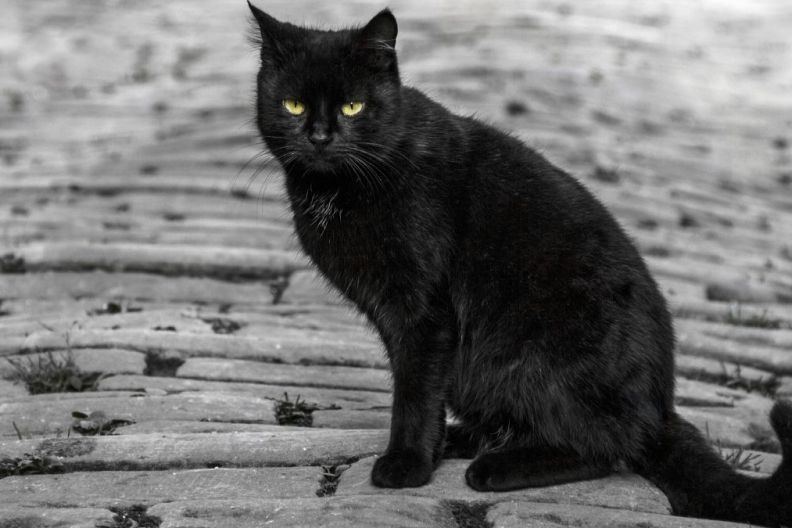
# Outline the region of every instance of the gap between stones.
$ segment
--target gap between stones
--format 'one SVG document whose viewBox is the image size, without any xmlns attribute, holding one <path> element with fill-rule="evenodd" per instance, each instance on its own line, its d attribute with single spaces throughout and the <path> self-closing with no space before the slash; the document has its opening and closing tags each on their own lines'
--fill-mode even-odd
<svg viewBox="0 0 792 528">
<path fill-rule="evenodd" d="M 487 520 L 487 514 L 492 504 L 487 502 L 469 502 L 458 500 L 442 500 L 441 505 L 450 512 L 456 523 L 458 528 L 493 528 L 493 523 Z"/>
<path fill-rule="evenodd" d="M 308 383 L 302 383 L 296 386 L 294 382 L 255 381 L 251 380 L 241 381 L 237 379 L 225 378 L 212 378 L 190 377 L 180 377 L 176 379 L 203 381 L 221 382 L 234 383 L 246 383 L 262 385 L 279 386 L 292 387 L 297 386 L 307 388 L 344 390 L 351 391 L 360 391 L 382 393 L 389 393 L 392 391 L 389 388 L 380 390 L 369 387 L 346 386 Z"/>
<path fill-rule="evenodd" d="M 177 370 L 186 362 L 180 355 L 172 354 L 160 354 L 155 352 L 147 351 L 145 357 L 145 367 L 142 375 L 156 377 L 175 377 Z"/>
<path fill-rule="evenodd" d="M 443 499 L 440 506 L 451 514 L 458 528 L 493 528 L 493 523 L 487 520 L 487 514 L 493 503 L 482 501 L 476 501 L 470 502 L 462 500 Z M 350 460 L 343 464 L 331 465 L 322 465 L 318 488 L 315 493 L 319 497 L 331 497 L 335 495 L 344 472 L 348 470 L 359 459 L 355 458 Z"/>
<path fill-rule="evenodd" d="M 454 518 L 454 520 L 459 528 L 493 528 L 493 524 L 487 520 L 487 513 L 492 505 L 487 502 L 468 502 L 457 500 L 445 500 L 440 503 L 450 511 Z"/>
<path fill-rule="evenodd" d="M 325 465 L 321 466 L 321 476 L 319 482 L 319 486 L 315 494 L 319 497 L 329 497 L 335 494 L 339 485 L 341 476 L 345 471 L 351 467 L 351 464 L 340 464 L 336 465 Z"/>
<path fill-rule="evenodd" d="M 133 527 L 146 528 L 157 528 L 162 524 L 162 519 L 156 516 L 147 515 L 148 506 L 137 504 L 127 507 L 111 507 L 108 509 L 116 515 L 113 517 L 114 524 L 105 524 L 97 525 L 97 528 L 129 528 Z"/>
<path fill-rule="evenodd" d="M 242 355 L 232 357 L 233 360 L 254 361 L 264 363 L 303 366 L 332 366 L 358 368 L 368 368 L 380 370 L 388 370 L 384 367 L 367 362 L 351 360 L 336 360 L 328 359 L 316 360 L 304 358 L 292 363 L 285 362 L 282 357 L 266 355 Z M 183 363 L 186 359 L 177 350 L 169 353 L 159 349 L 154 349 L 125 344 L 121 346 L 116 346 L 111 343 L 100 343 L 84 346 L 70 346 L 71 351 L 114 348 L 147 354 L 146 361 L 150 361 L 148 356 L 158 356 L 164 353 L 168 354 L 170 358 L 179 357 Z M 26 347 L 18 349 L 15 355 L 21 356 L 39 353 L 62 351 L 66 345 L 56 346 L 37 346 L 33 348 Z M 207 351 L 195 356 L 189 356 L 189 358 L 205 358 L 230 359 L 226 356 Z M 151 357 L 152 363 L 159 360 L 155 357 Z M 238 380 L 217 380 L 221 381 L 240 381 Z M 184 378 L 188 379 L 203 379 L 201 378 Z M 158 374 L 150 374 L 156 376 Z"/>
</svg>

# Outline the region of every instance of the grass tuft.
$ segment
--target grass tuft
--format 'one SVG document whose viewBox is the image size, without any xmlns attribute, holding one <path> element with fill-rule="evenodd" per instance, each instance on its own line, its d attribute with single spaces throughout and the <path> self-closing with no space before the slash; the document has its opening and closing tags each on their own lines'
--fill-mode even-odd
<svg viewBox="0 0 792 528">
<path fill-rule="evenodd" d="M 112 523 L 97 524 L 97 528 L 158 528 L 162 522 L 161 518 L 147 514 L 147 507 L 143 505 L 138 504 L 127 507 L 111 507 L 109 508 L 115 515 Z"/>
<path fill-rule="evenodd" d="M 184 364 L 185 360 L 176 352 L 152 352 L 150 351 L 146 353 L 145 360 L 146 365 L 143 372 L 144 376 L 163 377 L 175 377 L 179 368 Z"/>
<path fill-rule="evenodd" d="M 215 317 L 213 318 L 201 318 L 202 321 L 210 325 L 213 332 L 217 334 L 222 334 L 226 335 L 234 333 L 242 328 L 242 325 L 238 322 L 228 318 Z"/>
<path fill-rule="evenodd" d="M 72 416 L 74 420 L 71 426 L 71 430 L 84 436 L 101 436 L 113 434 L 117 428 L 135 423 L 134 421 L 123 419 L 109 419 L 103 411 L 94 411 L 88 414 L 78 411 L 73 411 Z"/>
<path fill-rule="evenodd" d="M 269 286 L 272 297 L 272 305 L 280 304 L 284 294 L 289 285 L 289 281 L 288 277 L 283 277 L 278 279 L 271 282 Z"/>
<path fill-rule="evenodd" d="M 749 453 L 742 447 L 726 452 L 719 441 L 711 442 L 723 460 L 731 467 L 735 470 L 760 472 L 761 464 L 764 459 L 759 455 L 755 453 Z M 707 436 L 709 439 L 709 431 L 707 426 Z"/>
<path fill-rule="evenodd" d="M 98 372 L 85 372 L 79 369 L 70 352 L 57 354 L 48 351 L 48 353 L 18 358 L 7 358 L 14 371 L 9 377 L 11 381 L 23 383 L 31 394 L 55 393 L 60 392 L 83 392 L 96 390 L 99 381 L 104 378 L 105 374 Z"/>
<path fill-rule="evenodd" d="M 743 315 L 741 305 L 738 304 L 731 307 L 729 312 L 724 319 L 725 323 L 737 326 L 743 326 L 747 327 L 771 329 L 778 329 L 783 325 L 781 320 L 769 317 L 766 309 L 760 314 Z"/>
<path fill-rule="evenodd" d="M 276 400 L 275 411 L 275 416 L 279 425 L 290 425 L 304 427 L 312 427 L 313 419 L 312 413 L 320 408 L 317 404 L 304 402 L 300 400 L 299 394 L 294 401 L 290 400 L 288 394 L 284 392 L 284 399 L 280 400 Z"/>
<path fill-rule="evenodd" d="M 0 459 L 0 478 L 16 475 L 47 474 L 61 472 L 63 471 L 63 464 L 56 459 L 42 454 L 32 454 L 26 453 L 21 457 Z"/>
<path fill-rule="evenodd" d="M 698 372 L 695 376 L 687 376 L 692 379 L 715 384 L 732 389 L 742 390 L 746 392 L 756 393 L 773 398 L 780 385 L 779 379 L 773 375 L 756 379 L 751 379 L 743 377 L 741 373 L 741 368 L 739 364 L 735 364 L 735 371 L 732 373 L 728 372 L 725 363 L 721 362 L 722 373 L 718 374 L 702 371 Z"/>
<path fill-rule="evenodd" d="M 456 500 L 443 500 L 443 504 L 450 512 L 459 528 L 493 528 L 493 523 L 487 520 L 487 513 L 491 505 L 485 502 L 468 502 Z M 552 520 L 550 524 L 555 524 Z"/>
<path fill-rule="evenodd" d="M 99 308 L 88 310 L 87 315 L 91 316 L 127 313 L 142 312 L 142 308 L 133 306 L 127 302 L 121 302 L 109 301 Z"/>
<path fill-rule="evenodd" d="M 24 258 L 18 257 L 12 253 L 6 253 L 0 257 L 0 273 L 15 274 L 13 273 L 19 274 L 27 272 Z"/>
<path fill-rule="evenodd" d="M 317 497 L 325 497 L 334 495 L 339 484 L 341 475 L 351 466 L 347 465 L 333 465 L 331 466 L 322 466 L 322 475 L 319 484 L 319 488 L 316 492 Z"/>
<path fill-rule="evenodd" d="M 763 458 L 755 453 L 748 453 L 742 447 L 725 454 L 721 449 L 720 453 L 722 457 L 733 469 L 738 470 L 759 472 Z"/>
</svg>

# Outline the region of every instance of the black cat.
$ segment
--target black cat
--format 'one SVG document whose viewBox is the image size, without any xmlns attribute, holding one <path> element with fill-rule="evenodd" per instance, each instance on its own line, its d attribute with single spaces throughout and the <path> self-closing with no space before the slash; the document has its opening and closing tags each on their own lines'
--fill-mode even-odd
<svg viewBox="0 0 792 528">
<path fill-rule="evenodd" d="M 384 341 L 393 372 L 394 392 L 390 446 L 373 467 L 373 484 L 393 488 L 422 486 L 444 455 L 476 456 L 465 474 L 470 486 L 478 490 L 506 490 L 606 476 L 620 460 L 665 490 L 676 514 L 751 522 L 771 526 L 792 523 L 792 403 L 778 402 L 770 415 L 784 452 L 784 462 L 772 477 L 760 481 L 736 473 L 714 452 L 699 432 L 674 412 L 673 330 L 666 305 L 637 250 L 611 215 L 580 183 L 514 138 L 471 118 L 456 116 L 415 89 L 401 86 L 394 47 L 398 28 L 393 14 L 385 9 L 362 28 L 338 31 L 308 29 L 280 22 L 251 5 L 261 33 L 261 68 L 258 75 L 257 123 L 266 145 L 285 169 L 287 190 L 301 245 L 324 276 L 365 313 Z M 446 428 L 446 406 L 461 423 Z"/>
</svg>

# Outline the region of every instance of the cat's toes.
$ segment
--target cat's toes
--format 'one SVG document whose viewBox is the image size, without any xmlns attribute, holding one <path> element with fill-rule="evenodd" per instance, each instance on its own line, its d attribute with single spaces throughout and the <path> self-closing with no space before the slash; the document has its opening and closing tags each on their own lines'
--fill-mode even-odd
<svg viewBox="0 0 792 528">
<path fill-rule="evenodd" d="M 376 486 L 386 488 L 418 487 L 427 483 L 430 479 L 433 467 L 430 458 L 416 451 L 408 450 L 407 451 L 389 452 L 377 459 L 372 470 L 372 483 Z"/>
<path fill-rule="evenodd" d="M 499 491 L 503 489 L 503 476 L 508 474 L 508 468 L 501 467 L 503 462 L 500 457 L 494 456 L 490 454 L 483 454 L 474 460 L 467 469 L 465 475 L 467 484 L 472 488 L 478 491 Z"/>
</svg>

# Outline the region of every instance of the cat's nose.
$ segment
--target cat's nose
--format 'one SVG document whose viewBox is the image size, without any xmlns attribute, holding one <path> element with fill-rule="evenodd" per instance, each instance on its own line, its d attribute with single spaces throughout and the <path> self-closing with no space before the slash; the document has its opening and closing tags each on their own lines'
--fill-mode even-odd
<svg viewBox="0 0 792 528">
<path fill-rule="evenodd" d="M 309 140 L 318 150 L 322 150 L 325 147 L 332 141 L 332 137 L 327 131 L 323 130 L 314 130 L 309 136 Z"/>
</svg>

